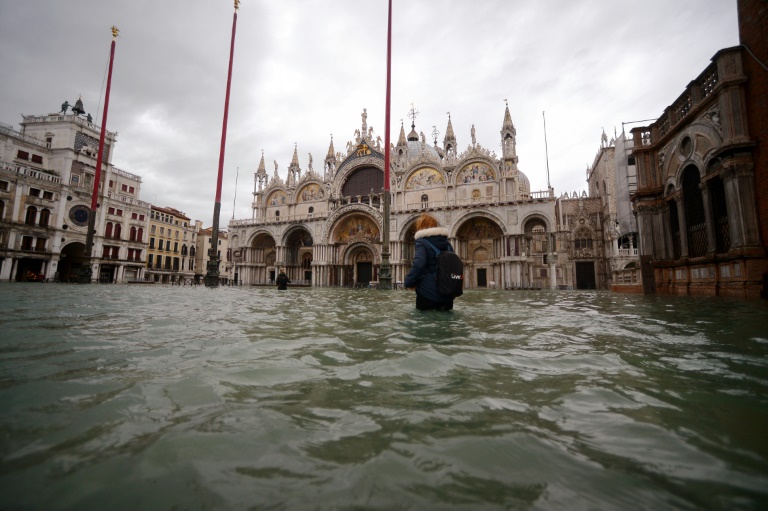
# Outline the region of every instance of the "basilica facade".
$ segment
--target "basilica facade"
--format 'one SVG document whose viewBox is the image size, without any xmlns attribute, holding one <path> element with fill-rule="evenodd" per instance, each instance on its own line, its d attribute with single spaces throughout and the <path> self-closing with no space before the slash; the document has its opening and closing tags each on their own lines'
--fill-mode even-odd
<svg viewBox="0 0 768 511">
<path fill-rule="evenodd" d="M 500 156 L 476 143 L 474 125 L 471 131 L 471 143 L 460 153 L 450 116 L 442 146 L 428 143 L 423 133 L 417 133 L 414 123 L 407 137 L 402 125 L 398 142 L 390 146 L 390 256 L 393 284 L 401 284 L 410 267 L 414 254 L 415 219 L 424 212 L 432 216 L 450 232 L 450 241 L 465 264 L 465 288 L 532 288 L 573 288 L 578 276 L 569 258 L 570 235 L 559 235 L 558 202 L 552 189 L 532 192 L 527 176 L 519 169 L 516 148 L 516 131 L 507 105 L 500 132 L 502 152 Z M 336 152 L 332 139 L 321 170 L 314 170 L 311 154 L 306 171 L 301 169 L 296 147 L 285 181 L 278 174 L 276 161 L 274 175 L 268 176 L 263 154 L 255 177 L 251 218 L 229 222 L 229 240 L 233 264 L 233 279 L 245 285 L 271 284 L 280 268 L 284 268 L 294 283 L 316 286 L 365 286 L 377 284 L 382 250 L 384 166 L 384 149 L 380 137 L 375 137 L 364 110 L 361 125 L 343 151 Z M 597 287 L 593 272 L 587 287 Z"/>
</svg>

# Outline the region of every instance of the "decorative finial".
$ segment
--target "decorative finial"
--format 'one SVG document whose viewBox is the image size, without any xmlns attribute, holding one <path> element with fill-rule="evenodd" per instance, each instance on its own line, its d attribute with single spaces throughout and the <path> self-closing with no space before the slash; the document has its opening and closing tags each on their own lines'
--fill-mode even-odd
<svg viewBox="0 0 768 511">
<path fill-rule="evenodd" d="M 415 128 L 415 119 L 419 114 L 420 112 L 416 110 L 412 102 L 411 104 L 411 108 L 408 113 L 408 115 L 412 120 L 412 128 Z"/>
<path fill-rule="evenodd" d="M 111 28 L 113 39 L 115 39 L 118 37 L 119 33 L 119 30 L 114 24 Z"/>
<path fill-rule="evenodd" d="M 236 12 L 239 8 L 240 0 L 234 0 L 234 8 Z"/>
<path fill-rule="evenodd" d="M 431 134 L 433 135 L 434 140 L 434 144 L 437 145 L 437 137 L 439 136 L 440 132 L 436 127 L 437 126 L 433 126 L 433 130 Z"/>
<path fill-rule="evenodd" d="M 450 121 L 451 114 L 449 110 L 447 113 L 447 114 L 449 118 Z"/>
</svg>

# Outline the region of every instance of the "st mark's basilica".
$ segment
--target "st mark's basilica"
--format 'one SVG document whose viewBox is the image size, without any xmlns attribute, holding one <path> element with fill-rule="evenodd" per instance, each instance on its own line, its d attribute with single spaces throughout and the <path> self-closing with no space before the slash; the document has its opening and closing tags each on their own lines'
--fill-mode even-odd
<svg viewBox="0 0 768 511">
<path fill-rule="evenodd" d="M 402 126 L 398 140 L 391 148 L 390 258 L 393 284 L 400 285 L 409 269 L 414 249 L 414 221 L 425 211 L 449 230 L 451 243 L 465 263 L 465 288 L 603 288 L 605 277 L 598 251 L 581 251 L 588 264 L 577 265 L 569 258 L 570 235 L 559 236 L 558 210 L 561 200 L 555 197 L 553 189 L 532 192 L 527 176 L 519 169 L 516 148 L 516 131 L 507 105 L 500 130 L 502 153 L 500 157 L 476 142 L 474 125 L 471 130 L 471 143 L 461 152 L 449 117 L 442 147 L 428 142 L 424 133 L 417 133 L 414 122 L 407 137 Z M 271 283 L 280 268 L 284 268 L 293 282 L 314 286 L 375 286 L 381 261 L 383 223 L 381 197 L 384 178 L 384 156 L 381 137 L 375 136 L 364 109 L 361 124 L 343 152 L 337 152 L 332 139 L 320 171 L 314 169 L 311 154 L 305 171 L 301 168 L 296 147 L 285 181 L 278 174 L 278 162 L 271 178 L 268 174 L 263 154 L 255 177 L 251 218 L 229 222 L 229 244 L 235 280 L 245 285 Z M 598 220 L 582 208 L 581 224 L 592 225 Z M 589 237 L 597 242 L 601 237 L 593 225 Z"/>
</svg>

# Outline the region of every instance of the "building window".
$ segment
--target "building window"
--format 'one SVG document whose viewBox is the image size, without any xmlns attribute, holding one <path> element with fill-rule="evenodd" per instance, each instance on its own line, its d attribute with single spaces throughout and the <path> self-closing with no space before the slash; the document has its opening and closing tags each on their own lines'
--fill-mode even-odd
<svg viewBox="0 0 768 511">
<path fill-rule="evenodd" d="M 275 218 L 278 219 L 279 219 L 280 215 L 280 211 L 275 211 Z"/>
<path fill-rule="evenodd" d="M 138 214 L 134 212 L 131 215 L 131 219 L 135 220 L 138 219 Z"/>
<path fill-rule="evenodd" d="M 706 254 L 707 248 L 707 240 L 706 223 L 702 192 L 699 187 L 700 183 L 700 179 L 698 169 L 693 166 L 689 166 L 684 170 L 682 180 L 686 231 L 688 243 L 688 256 L 693 257 L 702 256 Z"/>
<path fill-rule="evenodd" d="M 105 229 L 105 236 L 106 238 L 110 238 L 112 237 L 113 227 L 113 223 L 111 222 L 107 222 Z"/>
<path fill-rule="evenodd" d="M 155 234 L 156 232 L 156 227 L 155 225 L 151 225 L 150 232 L 151 234 Z"/>
<path fill-rule="evenodd" d="M 129 233 L 129 241 L 136 241 L 136 230 L 135 226 L 131 226 Z"/>
<path fill-rule="evenodd" d="M 143 228 L 139 227 L 137 231 L 137 237 L 135 241 L 140 242 L 144 241 L 143 240 Z"/>
<path fill-rule="evenodd" d="M 23 236 L 22 239 L 21 249 L 24 250 L 32 250 L 33 242 L 33 237 L 29 236 Z"/>
<path fill-rule="evenodd" d="M 25 220 L 25 224 L 28 225 L 35 225 L 35 223 L 37 215 L 37 208 L 33 206 L 29 206 L 27 209 Z"/>
<path fill-rule="evenodd" d="M 139 220 L 142 221 L 145 219 L 145 215 L 141 214 L 140 216 L 139 214 Z"/>
<path fill-rule="evenodd" d="M 39 226 L 42 227 L 47 227 L 49 226 L 50 216 L 50 210 L 46 209 L 42 209 L 40 213 L 39 222 Z"/>
<path fill-rule="evenodd" d="M 40 197 L 41 190 L 39 189 L 34 188 L 30 188 L 29 192 L 29 196 L 36 197 Z"/>
<path fill-rule="evenodd" d="M 162 256 L 160 255 L 157 256 L 156 265 L 156 269 L 161 269 L 162 267 Z"/>
<path fill-rule="evenodd" d="M 132 187 L 129 187 L 128 191 L 130 192 L 128 193 L 134 194 L 135 192 L 135 188 L 131 186 Z"/>
<path fill-rule="evenodd" d="M 5 203 L 4 201 L 0 201 L 0 221 L 2 221 L 4 217 Z"/>
<path fill-rule="evenodd" d="M 166 240 L 166 251 L 171 251 L 171 242 L 170 240 Z"/>
<path fill-rule="evenodd" d="M 126 192 L 128 191 L 128 186 L 126 184 L 122 184 L 121 187 L 121 191 Z"/>
<path fill-rule="evenodd" d="M 43 164 L 43 160 L 42 156 L 33 154 L 31 157 L 31 162 L 37 164 L 41 165 Z"/>
<path fill-rule="evenodd" d="M 121 209 L 117 209 L 116 213 L 118 217 L 119 216 L 123 216 L 123 210 Z"/>
<path fill-rule="evenodd" d="M 154 249 L 155 247 L 155 238 L 153 238 L 151 237 L 149 241 L 149 249 Z"/>
<path fill-rule="evenodd" d="M 109 207 L 108 210 L 108 214 L 113 215 L 115 214 L 115 208 L 113 207 Z"/>
<path fill-rule="evenodd" d="M 151 268 L 153 263 L 153 254 L 148 254 L 147 267 Z"/>
<path fill-rule="evenodd" d="M 121 224 L 117 223 L 116 225 L 115 223 L 114 234 L 114 238 L 117 239 L 121 239 Z"/>
<path fill-rule="evenodd" d="M 429 199 L 427 194 L 423 194 L 421 197 L 421 200 L 422 208 L 427 208 Z"/>
<path fill-rule="evenodd" d="M 30 159 L 29 158 L 29 153 L 25 151 L 19 150 L 17 152 L 17 159 L 26 160 Z"/>
<path fill-rule="evenodd" d="M 9 189 L 9 182 L 0 180 L 0 191 L 8 191 Z"/>
<path fill-rule="evenodd" d="M 178 242 L 174 242 L 174 253 L 178 253 Z"/>
<path fill-rule="evenodd" d="M 53 192 L 47 191 L 43 191 L 43 195 L 42 198 L 46 200 L 53 200 L 54 197 Z"/>
</svg>

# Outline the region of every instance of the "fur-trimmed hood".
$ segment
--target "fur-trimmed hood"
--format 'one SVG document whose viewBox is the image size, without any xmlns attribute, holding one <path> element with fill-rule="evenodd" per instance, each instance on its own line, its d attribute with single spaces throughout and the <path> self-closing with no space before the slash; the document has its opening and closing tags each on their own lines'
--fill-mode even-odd
<svg viewBox="0 0 768 511">
<path fill-rule="evenodd" d="M 449 237 L 449 232 L 446 228 L 438 227 L 423 229 L 416 232 L 414 238 L 417 239 L 433 236 L 444 236 Z"/>
</svg>

